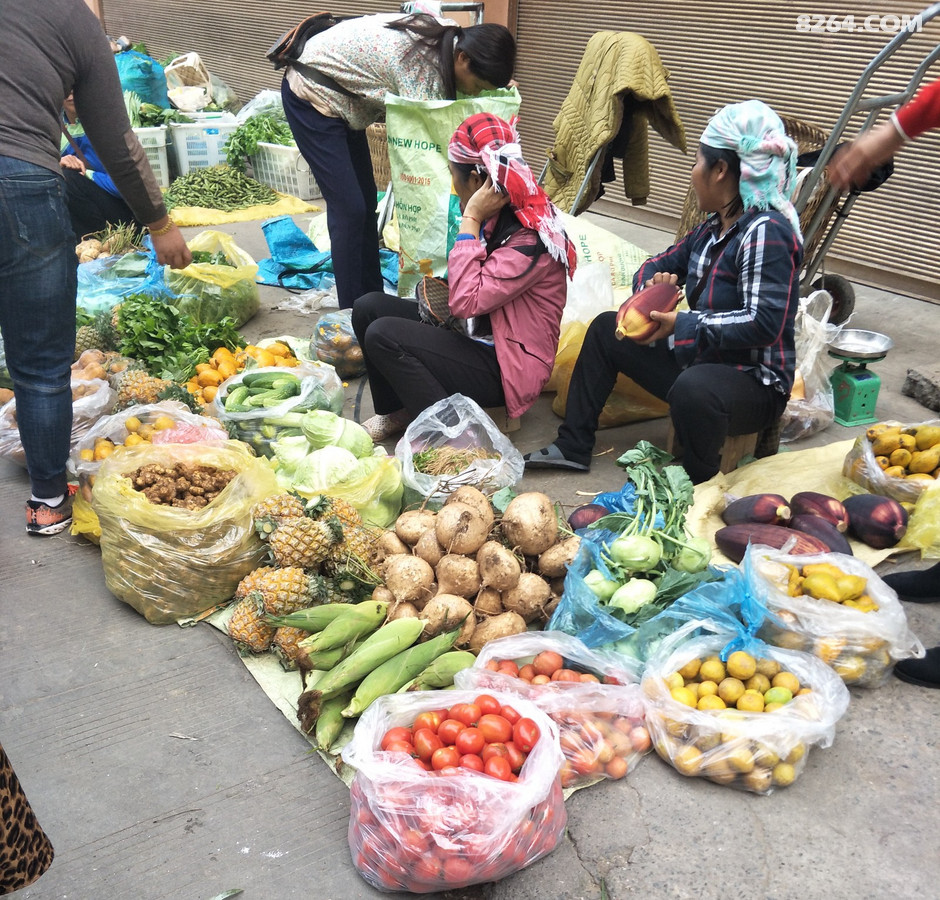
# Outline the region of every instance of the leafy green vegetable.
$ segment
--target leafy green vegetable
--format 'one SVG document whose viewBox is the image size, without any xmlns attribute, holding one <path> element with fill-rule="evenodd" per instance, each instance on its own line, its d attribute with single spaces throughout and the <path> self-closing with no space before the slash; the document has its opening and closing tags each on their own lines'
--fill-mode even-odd
<svg viewBox="0 0 940 900">
<path fill-rule="evenodd" d="M 270 113 L 260 113 L 249 118 L 235 129 L 228 138 L 223 148 L 226 153 L 228 165 L 244 174 L 248 157 L 257 153 L 259 142 L 287 145 L 294 145 L 294 140 L 290 128 L 284 119 Z"/>
<path fill-rule="evenodd" d="M 142 294 L 133 294 L 124 298 L 118 312 L 119 352 L 141 362 L 150 374 L 180 382 L 187 380 L 193 373 L 197 364 L 208 360 L 213 351 L 223 345 L 232 350 L 245 343 L 231 318 L 225 318 L 215 324 L 198 324 L 178 309 L 160 299 Z"/>
<path fill-rule="evenodd" d="M 132 128 L 141 127 L 141 122 L 140 113 L 141 99 L 137 92 L 125 90 L 123 93 L 124 102 Z"/>
<path fill-rule="evenodd" d="M 349 451 L 358 458 L 369 455 L 373 452 L 373 442 L 367 431 L 359 424 L 326 410 L 315 410 L 304 414 L 301 424 L 301 428 L 311 446 L 315 449 L 333 445 Z"/>
</svg>

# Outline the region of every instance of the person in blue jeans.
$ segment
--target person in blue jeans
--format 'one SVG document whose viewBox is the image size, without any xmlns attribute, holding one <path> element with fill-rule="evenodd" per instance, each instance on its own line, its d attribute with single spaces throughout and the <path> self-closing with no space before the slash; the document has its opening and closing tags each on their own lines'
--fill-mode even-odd
<svg viewBox="0 0 940 900">
<path fill-rule="evenodd" d="M 160 188 L 128 120 L 113 54 L 100 23 L 83 0 L 45 0 L 41 3 L 0 3 L 0 329 L 15 396 L 17 421 L 30 479 L 31 495 L 26 504 L 26 532 L 37 535 L 57 534 L 71 524 L 72 492 L 65 470 L 70 448 L 72 413 L 70 366 L 74 358 L 77 261 L 74 250 L 76 240 L 68 214 L 65 181 L 60 172 L 61 113 L 66 96 L 73 91 L 77 111 L 103 163 L 137 218 L 148 226 L 158 262 L 183 269 L 192 258 L 180 231 L 169 219 Z"/>
</svg>

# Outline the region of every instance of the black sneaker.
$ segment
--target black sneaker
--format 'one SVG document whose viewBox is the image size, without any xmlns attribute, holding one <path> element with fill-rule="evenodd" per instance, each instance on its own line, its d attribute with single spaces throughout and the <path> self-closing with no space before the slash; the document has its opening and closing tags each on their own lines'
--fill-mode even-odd
<svg viewBox="0 0 940 900">
<path fill-rule="evenodd" d="M 77 485 L 69 484 L 65 498 L 56 506 L 52 507 L 42 502 L 27 500 L 26 509 L 26 528 L 28 534 L 43 536 L 50 536 L 60 533 L 71 525 L 73 498 L 78 489 Z"/>
</svg>

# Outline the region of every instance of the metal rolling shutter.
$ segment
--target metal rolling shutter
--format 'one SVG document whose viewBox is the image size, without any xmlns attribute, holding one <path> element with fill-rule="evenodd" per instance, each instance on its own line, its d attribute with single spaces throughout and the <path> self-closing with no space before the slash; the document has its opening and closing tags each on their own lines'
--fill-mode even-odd
<svg viewBox="0 0 940 900">
<path fill-rule="evenodd" d="M 644 35 L 657 49 L 671 74 L 670 84 L 692 151 L 709 115 L 724 104 L 756 96 L 778 110 L 829 130 L 844 108 L 862 71 L 893 35 L 878 33 L 807 34 L 796 31 L 796 16 L 808 8 L 785 2 L 693 2 L 689 0 L 660 0 L 656 3 L 613 0 L 588 5 L 574 0 L 519 0 L 517 38 L 520 46 L 517 76 L 524 99 L 519 123 L 527 158 L 538 171 L 553 140 L 552 122 L 568 90 L 590 34 L 603 30 L 633 31 Z M 898 154 L 895 174 L 883 187 L 858 199 L 827 259 L 829 271 L 846 271 L 859 280 L 940 302 L 940 203 L 936 200 L 940 178 L 940 132 L 924 136 Z M 692 162 L 651 132 L 651 194 L 646 207 L 631 207 L 619 182 L 605 186 L 605 195 L 593 208 L 626 219 L 674 229 L 686 194 Z M 872 80 L 868 95 L 886 94 L 904 88 L 911 74 L 938 41 L 940 20 L 934 20 L 919 34 L 914 34 Z M 922 8 L 896 2 L 881 2 L 878 14 L 909 14 Z M 865 16 L 852 7 L 828 8 L 827 14 Z M 940 76 L 940 63 L 927 72 L 926 82 Z M 861 118 L 850 123 L 847 135 L 852 136 Z"/>
</svg>

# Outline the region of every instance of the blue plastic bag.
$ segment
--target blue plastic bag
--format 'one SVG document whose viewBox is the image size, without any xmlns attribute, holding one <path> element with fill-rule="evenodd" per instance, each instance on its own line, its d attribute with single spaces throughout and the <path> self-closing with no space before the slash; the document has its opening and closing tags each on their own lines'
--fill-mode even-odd
<svg viewBox="0 0 940 900">
<path fill-rule="evenodd" d="M 123 91 L 132 91 L 138 95 L 143 102 L 151 103 L 165 109 L 171 106 L 167 91 L 167 83 L 163 67 L 151 57 L 131 49 L 116 54 L 115 59 Z"/>
</svg>

